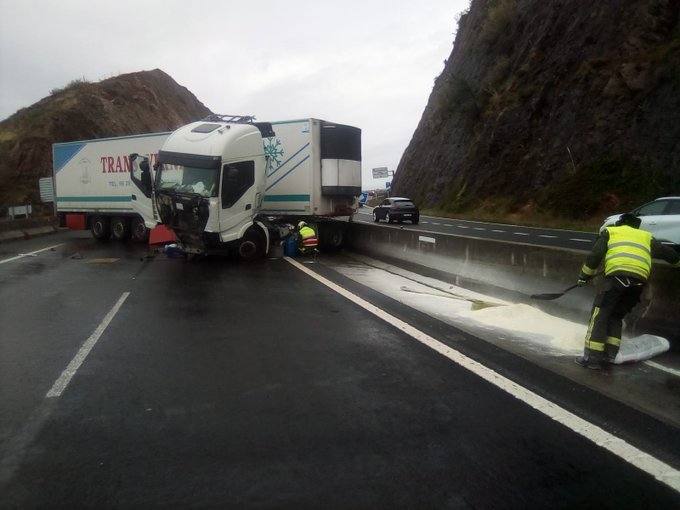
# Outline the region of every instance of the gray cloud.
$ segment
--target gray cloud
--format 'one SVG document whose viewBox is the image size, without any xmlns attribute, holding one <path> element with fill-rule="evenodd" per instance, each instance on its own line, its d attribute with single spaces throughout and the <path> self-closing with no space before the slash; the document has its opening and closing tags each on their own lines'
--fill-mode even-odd
<svg viewBox="0 0 680 510">
<path fill-rule="evenodd" d="M 435 78 L 451 50 L 456 14 L 468 6 L 469 0 L 434 0 L 427 2 L 348 1 L 342 2 L 303 1 L 246 3 L 231 1 L 83 1 L 0 1 L 0 118 L 6 117 L 80 76 L 94 81 L 125 72 L 159 67 L 188 88 L 214 112 L 255 114 L 261 121 L 312 116 L 355 125 L 363 129 L 364 182 L 371 182 L 370 169 L 375 166 L 395 167 L 417 124 Z"/>
</svg>

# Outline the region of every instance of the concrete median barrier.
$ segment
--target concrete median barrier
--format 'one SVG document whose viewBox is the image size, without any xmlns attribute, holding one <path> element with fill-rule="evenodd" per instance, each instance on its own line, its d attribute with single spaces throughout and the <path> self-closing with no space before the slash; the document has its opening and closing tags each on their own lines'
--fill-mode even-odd
<svg viewBox="0 0 680 510">
<path fill-rule="evenodd" d="M 532 303 L 552 313 L 575 320 L 587 321 L 598 281 L 593 285 L 576 289 L 555 301 L 532 301 L 529 296 L 536 293 L 558 292 L 574 284 L 587 252 L 418 231 L 356 223 L 351 223 L 348 239 L 351 250 L 374 257 L 417 266 L 436 273 L 453 283 L 482 291 L 493 292 L 504 297 Z M 680 271 L 662 262 L 655 262 L 651 280 L 645 290 L 642 301 L 626 320 L 626 329 L 630 334 L 651 333 L 663 336 L 671 340 L 674 349 L 680 348 Z"/>
</svg>

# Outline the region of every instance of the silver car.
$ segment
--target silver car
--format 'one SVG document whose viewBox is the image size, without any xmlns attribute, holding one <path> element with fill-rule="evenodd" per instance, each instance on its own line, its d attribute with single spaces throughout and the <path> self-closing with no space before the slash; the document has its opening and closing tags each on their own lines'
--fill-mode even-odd
<svg viewBox="0 0 680 510">
<path fill-rule="evenodd" d="M 666 243 L 671 244 L 680 245 L 680 196 L 662 197 L 634 209 L 631 213 L 641 218 L 641 229 L 651 232 L 655 238 Z M 607 217 L 599 231 L 601 231 L 608 226 L 614 225 L 621 215 L 617 214 Z"/>
</svg>

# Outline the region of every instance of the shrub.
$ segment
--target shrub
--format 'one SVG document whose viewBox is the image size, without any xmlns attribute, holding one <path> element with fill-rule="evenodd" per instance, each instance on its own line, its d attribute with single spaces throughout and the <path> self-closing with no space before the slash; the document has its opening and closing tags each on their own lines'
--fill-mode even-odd
<svg viewBox="0 0 680 510">
<path fill-rule="evenodd" d="M 489 45 L 494 43 L 504 31 L 508 28 L 516 14 L 516 0 L 496 0 L 490 6 L 486 17 L 481 28 L 481 32 L 480 36 L 482 41 Z"/>
</svg>

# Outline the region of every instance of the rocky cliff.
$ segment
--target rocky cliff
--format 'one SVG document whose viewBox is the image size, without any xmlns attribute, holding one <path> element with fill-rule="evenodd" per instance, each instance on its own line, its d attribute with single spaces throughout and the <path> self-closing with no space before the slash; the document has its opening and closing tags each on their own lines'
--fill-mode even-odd
<svg viewBox="0 0 680 510">
<path fill-rule="evenodd" d="M 595 218 L 614 210 L 621 210 L 659 195 L 680 192 L 680 1 L 671 0 L 472 0 L 469 11 L 461 16 L 453 50 L 435 84 L 423 116 L 399 164 L 393 184 L 395 193 L 413 196 L 422 207 L 492 216 L 526 216 L 546 215 L 583 220 Z"/>
<path fill-rule="evenodd" d="M 53 90 L 51 95 L 28 107 L 22 109 L 0 123 L 0 205 L 18 204 L 39 201 L 37 183 L 39 177 L 51 175 L 52 163 L 51 143 L 171 130 L 182 125 L 202 118 L 211 113 L 189 90 L 177 83 L 163 71 L 156 69 L 117 76 L 95 83 L 77 80 L 63 88 Z"/>
</svg>

